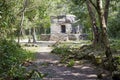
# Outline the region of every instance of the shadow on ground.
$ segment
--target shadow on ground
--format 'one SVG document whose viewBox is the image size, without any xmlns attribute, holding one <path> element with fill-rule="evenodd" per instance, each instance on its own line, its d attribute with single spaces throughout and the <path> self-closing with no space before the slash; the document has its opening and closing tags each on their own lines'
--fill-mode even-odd
<svg viewBox="0 0 120 80">
<path fill-rule="evenodd" d="M 48 52 L 38 52 L 40 53 L 36 53 L 36 60 L 34 61 L 34 65 L 36 65 L 36 67 L 33 67 L 42 73 L 47 74 L 47 76 L 42 80 L 96 80 L 97 78 L 96 71 L 94 67 L 92 66 L 90 65 L 92 64 L 77 65 L 73 67 L 66 67 L 65 65 L 61 65 L 59 62 L 60 58 L 57 56 L 53 54 L 51 54 Z"/>
</svg>

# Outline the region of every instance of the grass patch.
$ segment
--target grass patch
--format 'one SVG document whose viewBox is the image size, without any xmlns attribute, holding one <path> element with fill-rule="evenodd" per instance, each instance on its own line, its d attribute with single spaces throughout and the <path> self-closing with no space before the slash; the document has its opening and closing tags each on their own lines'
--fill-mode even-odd
<svg viewBox="0 0 120 80">
<path fill-rule="evenodd" d="M 68 62 L 67 67 L 73 67 L 75 63 L 76 62 L 72 59 Z"/>
</svg>

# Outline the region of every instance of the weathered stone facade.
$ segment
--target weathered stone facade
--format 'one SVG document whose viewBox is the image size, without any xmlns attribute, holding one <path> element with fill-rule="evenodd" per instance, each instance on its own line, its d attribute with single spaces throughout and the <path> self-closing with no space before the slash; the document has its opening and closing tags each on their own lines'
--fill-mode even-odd
<svg viewBox="0 0 120 80">
<path fill-rule="evenodd" d="M 75 20 L 75 16 L 73 15 L 62 15 L 60 16 L 51 16 L 51 28 L 50 26 L 51 30 L 51 35 L 50 40 L 56 40 L 54 41 L 59 40 L 65 40 L 63 41 L 68 40 L 72 40 L 70 39 L 75 40 L 80 40 L 78 39 L 79 37 L 82 33 L 82 25 L 81 27 L 78 23 L 77 25 L 77 21 Z M 77 33 L 77 37 L 76 35 Z"/>
</svg>

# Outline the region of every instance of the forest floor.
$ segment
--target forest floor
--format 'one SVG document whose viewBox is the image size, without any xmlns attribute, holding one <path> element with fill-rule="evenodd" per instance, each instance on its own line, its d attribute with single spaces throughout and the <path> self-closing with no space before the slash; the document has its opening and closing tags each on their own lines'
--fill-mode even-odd
<svg viewBox="0 0 120 80">
<path fill-rule="evenodd" d="M 47 46 L 42 46 L 44 47 L 37 48 L 36 51 L 35 60 L 34 60 L 32 65 L 28 67 L 30 68 L 28 69 L 35 69 L 44 74 L 47 74 L 46 78 L 45 76 L 43 80 L 99 80 L 97 79 L 98 69 L 88 61 L 87 60 L 83 60 L 83 64 L 79 64 L 79 61 L 76 61 L 74 66 L 70 67 L 68 67 L 64 64 L 60 63 L 60 57 L 54 54 L 49 53 L 52 51 L 52 48 Z M 103 78 L 105 79 L 100 79 L 103 80 L 112 80 L 109 78 Z"/>
</svg>

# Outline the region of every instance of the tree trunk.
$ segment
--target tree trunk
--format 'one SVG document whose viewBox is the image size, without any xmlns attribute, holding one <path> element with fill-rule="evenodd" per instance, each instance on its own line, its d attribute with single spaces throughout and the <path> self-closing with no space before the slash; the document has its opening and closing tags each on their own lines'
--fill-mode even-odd
<svg viewBox="0 0 120 80">
<path fill-rule="evenodd" d="M 36 34 L 35 27 L 33 27 L 31 31 L 32 33 L 33 43 L 36 43 Z"/>
<path fill-rule="evenodd" d="M 24 13 L 27 6 L 27 2 L 29 1 L 25 0 L 24 1 L 23 8 L 21 12 L 20 11 L 20 15 L 22 15 L 21 18 L 19 29 L 18 36 L 18 45 L 20 42 L 20 36 L 22 32 L 22 27 L 24 19 Z M 22 13 L 22 14 L 21 14 L 21 13 Z"/>
<path fill-rule="evenodd" d="M 99 39 L 101 44 L 99 45 L 105 50 L 105 54 L 108 61 L 108 65 L 111 72 L 112 72 L 113 69 L 114 71 L 114 66 L 112 62 L 113 59 L 112 54 L 110 47 L 109 40 L 107 34 L 107 24 L 108 14 L 109 8 L 110 0 L 106 0 L 105 3 L 104 9 L 103 6 L 103 2 L 102 1 L 104 0 L 96 0 L 96 4 L 92 2 L 94 1 L 91 0 L 86 0 L 87 5 L 90 17 L 91 17 L 93 28 L 94 34 L 94 36 L 97 36 L 95 30 L 94 29 L 96 29 L 95 15 L 92 9 L 93 6 L 95 10 L 96 8 L 96 10 L 98 14 L 99 20 L 100 28 L 99 32 L 100 30 L 99 34 L 100 33 L 98 37 L 100 37 L 97 39 Z M 92 5 L 92 7 L 90 6 Z M 93 37 L 95 38 L 97 37 Z M 91 2 L 91 5 L 90 4 Z"/>
<path fill-rule="evenodd" d="M 24 11 L 23 11 L 20 24 L 18 35 L 18 45 L 20 42 L 20 36 L 22 32 L 22 27 L 24 19 Z"/>
<path fill-rule="evenodd" d="M 99 37 L 100 38 L 98 30 L 99 28 L 98 29 L 95 16 L 95 12 L 94 14 L 92 6 L 89 0 L 86 0 L 86 2 L 88 10 L 90 17 L 92 26 L 93 34 L 93 44 L 95 48 L 99 43 L 99 39 L 100 41 Z"/>
<path fill-rule="evenodd" d="M 106 30 L 107 26 L 107 25 L 106 21 L 108 21 L 104 19 L 106 19 L 104 15 L 106 14 L 104 14 L 105 10 L 104 12 L 102 5 L 102 0 L 98 0 L 97 5 L 98 5 L 98 9 L 101 9 L 98 11 L 100 11 L 99 15 L 99 19 L 101 30 L 101 38 L 103 45 L 103 46 L 105 50 L 105 54 L 108 60 L 110 70 L 112 71 L 114 68 L 112 61 L 113 60 L 112 53 L 110 47 L 109 40 L 107 36 L 107 28 Z M 106 4 L 107 4 L 107 3 L 106 2 Z"/>
<path fill-rule="evenodd" d="M 103 44 L 103 46 L 105 50 L 105 54 L 108 60 L 110 68 L 110 70 L 113 70 L 114 68 L 112 62 L 113 59 L 112 54 L 110 47 L 109 41 L 107 36 L 106 25 L 105 19 L 104 15 L 100 15 L 101 27 L 102 28 L 101 39 L 103 41 L 101 41 Z"/>
<path fill-rule="evenodd" d="M 31 41 L 31 28 L 29 28 L 29 32 L 28 41 L 29 44 Z"/>
</svg>

